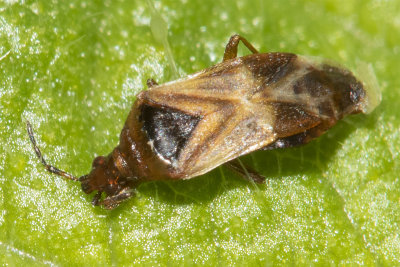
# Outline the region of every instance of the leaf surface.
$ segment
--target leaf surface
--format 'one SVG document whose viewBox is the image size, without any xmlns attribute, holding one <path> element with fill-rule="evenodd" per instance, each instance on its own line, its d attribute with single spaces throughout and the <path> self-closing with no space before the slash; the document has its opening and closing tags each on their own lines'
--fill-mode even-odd
<svg viewBox="0 0 400 267">
<path fill-rule="evenodd" d="M 29 119 L 33 125 L 39 145 L 48 162 L 77 175 L 88 173 L 94 156 L 108 154 L 118 142 L 118 137 L 136 94 L 145 89 L 146 79 L 152 78 L 161 83 L 170 80 L 172 76 L 163 46 L 156 41 L 150 28 L 151 12 L 144 1 L 21 1 L 7 0 L 0 4 L 0 247 L 0 264 L 21 265 L 166 265 L 201 264 L 205 265 L 304 264 L 391 264 L 400 262 L 400 188 L 399 85 L 400 39 L 398 17 L 400 6 L 399 1 L 305 1 L 156 1 L 155 6 L 169 26 L 169 42 L 181 76 L 189 74 L 221 61 L 229 36 L 239 32 L 261 51 L 284 51 L 333 59 L 355 70 L 359 60 L 372 63 L 383 93 L 382 104 L 371 115 L 356 115 L 342 121 L 326 134 L 304 147 L 275 151 L 259 151 L 241 159 L 268 177 L 265 185 L 257 186 L 242 180 L 223 167 L 192 180 L 175 182 L 152 182 L 141 185 L 137 190 L 137 195 L 112 212 L 90 205 L 91 197 L 81 191 L 79 184 L 63 180 L 46 172 L 35 156 L 25 129 L 25 120 Z M 239 54 L 248 54 L 242 47 Z"/>
</svg>

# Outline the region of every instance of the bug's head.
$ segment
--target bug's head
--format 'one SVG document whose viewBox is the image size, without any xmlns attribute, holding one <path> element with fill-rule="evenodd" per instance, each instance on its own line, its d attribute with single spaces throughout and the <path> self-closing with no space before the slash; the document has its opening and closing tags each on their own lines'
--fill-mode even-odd
<svg viewBox="0 0 400 267">
<path fill-rule="evenodd" d="M 81 183 L 82 190 L 87 194 L 89 194 L 94 191 L 100 191 L 102 192 L 106 190 L 108 178 L 109 175 L 107 167 L 107 158 L 102 156 L 99 156 L 94 159 L 92 164 L 92 168 L 89 174 L 80 177 L 79 180 Z"/>
<path fill-rule="evenodd" d="M 94 191 L 104 192 L 108 198 L 118 194 L 122 189 L 129 186 L 126 177 L 121 174 L 113 160 L 112 156 L 98 156 L 93 160 L 92 167 L 90 173 L 79 178 L 81 185 L 83 191 L 88 194 Z"/>
</svg>

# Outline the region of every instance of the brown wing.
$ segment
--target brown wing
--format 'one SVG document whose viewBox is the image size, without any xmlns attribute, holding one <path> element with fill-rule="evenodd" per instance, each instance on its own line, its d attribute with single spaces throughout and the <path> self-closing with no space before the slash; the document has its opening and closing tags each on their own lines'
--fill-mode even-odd
<svg viewBox="0 0 400 267">
<path fill-rule="evenodd" d="M 168 166 L 168 175 L 172 178 L 190 178 L 204 173 L 234 158 L 273 144 L 277 140 L 286 140 L 297 135 L 306 134 L 308 130 L 316 129 L 319 134 L 329 128 L 345 113 L 338 108 L 342 99 L 340 85 L 336 84 L 337 77 L 322 69 L 320 65 L 303 57 L 298 57 L 292 54 L 276 53 L 251 55 L 227 61 L 201 72 L 180 80 L 154 87 L 138 96 L 142 104 L 141 118 L 152 149 Z"/>
<path fill-rule="evenodd" d="M 144 106 L 152 106 L 142 111 L 149 118 L 144 121 L 144 128 L 152 143 L 153 149 L 166 163 L 171 165 L 171 176 L 188 178 L 200 175 L 218 166 L 239 156 L 261 148 L 269 144 L 275 140 L 275 135 L 273 129 L 274 118 L 270 106 L 251 102 L 252 93 L 258 85 L 258 81 L 254 79 L 253 74 L 247 66 L 243 64 L 241 57 L 233 60 L 219 64 L 212 68 L 181 80 L 155 87 L 145 92 L 140 96 Z M 164 114 L 163 118 L 167 125 L 156 125 L 150 118 L 154 117 L 154 112 L 149 113 L 150 109 L 155 109 Z M 188 127 L 178 129 L 182 123 Z M 157 136 L 156 132 L 163 132 Z M 154 126 L 159 129 L 154 131 Z"/>
</svg>

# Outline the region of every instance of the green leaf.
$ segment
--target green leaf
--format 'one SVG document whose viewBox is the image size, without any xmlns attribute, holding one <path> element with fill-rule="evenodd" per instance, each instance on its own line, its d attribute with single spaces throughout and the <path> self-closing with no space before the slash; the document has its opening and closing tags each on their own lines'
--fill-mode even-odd
<svg viewBox="0 0 400 267">
<path fill-rule="evenodd" d="M 118 142 L 118 137 L 136 94 L 145 88 L 147 78 L 153 78 L 160 83 L 168 81 L 173 77 L 163 47 L 152 35 L 150 24 L 152 14 L 145 1 L 24 1 L 8 0 L 0 3 L 0 197 L 0 264 L 19 265 L 191 265 L 318 264 L 378 264 L 389 265 L 400 262 L 400 171 L 399 100 L 400 26 L 399 22 L 400 2 L 395 0 L 265 1 L 158 1 L 153 3 L 168 25 L 170 47 L 181 75 L 189 74 L 221 61 L 226 41 L 234 33 L 241 33 L 261 51 L 285 51 L 334 59 L 354 70 L 359 60 L 372 63 L 383 92 L 382 104 L 371 114 L 352 116 L 340 122 L 326 134 L 304 147 L 275 151 L 258 151 L 242 159 L 267 177 L 267 184 L 258 186 L 244 181 L 222 166 L 206 175 L 187 181 L 146 183 L 137 188 L 138 195 L 111 212 L 90 204 L 91 196 L 85 195 L 78 184 L 47 173 L 36 157 L 27 136 L 25 122 L 28 118 L 33 125 L 39 145 L 48 162 L 77 175 L 88 173 L 94 156 L 108 154 Z M 249 53 L 241 47 L 240 54 Z"/>
</svg>

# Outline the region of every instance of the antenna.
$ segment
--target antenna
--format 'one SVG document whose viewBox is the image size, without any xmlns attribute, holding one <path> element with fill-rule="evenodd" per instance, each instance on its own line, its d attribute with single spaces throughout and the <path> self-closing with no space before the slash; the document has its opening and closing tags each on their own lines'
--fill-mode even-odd
<svg viewBox="0 0 400 267">
<path fill-rule="evenodd" d="M 32 143 L 36 154 L 39 159 L 46 169 L 48 171 L 55 174 L 63 177 L 70 180 L 77 181 L 78 181 L 78 178 L 74 176 L 51 165 L 47 164 L 47 163 L 43 157 L 41 152 L 39 148 L 36 143 L 33 132 L 32 127 L 29 121 L 26 121 L 28 134 L 30 139 Z"/>
</svg>

